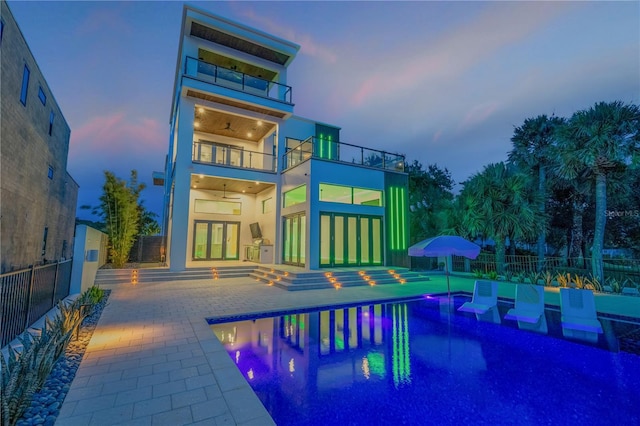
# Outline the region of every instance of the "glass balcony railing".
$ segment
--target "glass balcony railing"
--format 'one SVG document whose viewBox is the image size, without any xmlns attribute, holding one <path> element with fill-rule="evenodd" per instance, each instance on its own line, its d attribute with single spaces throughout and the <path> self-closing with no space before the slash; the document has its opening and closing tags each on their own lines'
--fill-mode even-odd
<svg viewBox="0 0 640 426">
<path fill-rule="evenodd" d="M 386 152 L 341 142 L 336 142 L 320 138 L 310 137 L 289 150 L 283 157 L 283 170 L 290 168 L 311 158 L 317 158 L 389 170 L 404 172 L 405 164 L 405 156 Z"/>
<path fill-rule="evenodd" d="M 211 142 L 201 141 L 193 143 L 193 161 L 207 164 L 229 166 L 234 167 L 273 172 L 276 170 L 276 163 L 274 155 L 251 151 L 240 148 L 222 145 Z"/>
<path fill-rule="evenodd" d="M 191 57 L 187 57 L 185 65 L 184 75 L 206 82 L 275 100 L 291 104 L 292 102 L 292 87 L 246 74 L 238 71 L 225 68 Z"/>
</svg>

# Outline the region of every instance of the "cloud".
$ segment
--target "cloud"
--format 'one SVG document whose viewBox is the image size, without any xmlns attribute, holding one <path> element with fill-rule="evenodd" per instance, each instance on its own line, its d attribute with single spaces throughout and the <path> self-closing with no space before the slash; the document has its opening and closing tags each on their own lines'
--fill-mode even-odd
<svg viewBox="0 0 640 426">
<path fill-rule="evenodd" d="M 88 35 L 103 33 L 109 33 L 123 35 L 133 35 L 133 28 L 126 20 L 119 7 L 114 8 L 110 5 L 107 7 L 101 7 L 96 9 L 92 9 L 78 25 L 75 29 L 76 36 L 85 37 Z"/>
<path fill-rule="evenodd" d="M 238 13 L 245 18 L 254 22 L 262 26 L 266 32 L 277 35 L 285 39 L 295 42 L 301 46 L 301 53 L 321 60 L 332 65 L 337 62 L 337 55 L 330 49 L 316 42 L 310 35 L 297 33 L 289 26 L 271 19 L 265 16 L 260 16 L 251 8 L 243 4 L 241 9 L 238 9 Z"/>
<path fill-rule="evenodd" d="M 498 103 L 493 101 L 489 101 L 479 105 L 474 106 L 471 110 L 469 110 L 462 122 L 460 127 L 471 127 L 479 124 L 487 120 L 491 116 L 495 113 L 498 108 Z"/>
<path fill-rule="evenodd" d="M 145 205 L 157 212 L 161 213 L 162 189 L 152 186 L 150 170 L 163 170 L 168 138 L 168 130 L 156 120 L 146 117 L 137 117 L 124 111 L 116 111 L 107 114 L 91 117 L 83 124 L 72 127 L 68 165 L 67 169 L 80 186 L 78 204 L 97 205 L 104 179 L 103 170 L 110 170 L 122 179 L 128 179 L 130 170 L 137 169 L 139 181 L 147 185 L 142 197 L 147 200 Z M 88 217 L 91 213 L 84 211 L 77 211 L 81 217 Z"/>
<path fill-rule="evenodd" d="M 150 150 L 165 149 L 166 132 L 157 120 L 145 117 L 131 117 L 121 110 L 108 115 L 102 115 L 93 117 L 84 124 L 72 130 L 70 146 L 70 158 L 79 160 L 84 153 L 95 152 L 106 154 L 112 153 L 126 155 L 130 155 L 132 151 L 137 152 L 144 152 Z"/>
<path fill-rule="evenodd" d="M 471 22 L 465 22 L 441 35 L 439 40 L 429 42 L 429 46 L 424 46 L 424 40 L 416 40 L 412 43 L 408 43 L 406 50 L 402 55 L 404 62 L 400 68 L 395 61 L 380 65 L 374 73 L 368 75 L 351 96 L 351 105 L 358 106 L 374 101 L 388 101 L 390 97 L 402 97 L 426 84 L 437 84 L 443 81 L 451 81 L 468 71 L 479 62 L 490 60 L 500 49 L 518 43 L 544 27 L 553 19 L 571 7 L 563 4 L 535 2 L 527 3 L 510 3 L 500 2 L 491 4 Z"/>
</svg>

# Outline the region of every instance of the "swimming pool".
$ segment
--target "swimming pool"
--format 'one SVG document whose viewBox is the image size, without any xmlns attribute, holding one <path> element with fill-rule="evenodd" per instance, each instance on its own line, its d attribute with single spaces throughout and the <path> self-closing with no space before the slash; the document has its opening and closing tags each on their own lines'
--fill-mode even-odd
<svg viewBox="0 0 640 426">
<path fill-rule="evenodd" d="M 640 331 L 640 324 L 601 320 L 605 332 L 596 345 L 563 340 L 557 312 L 547 310 L 548 336 L 518 329 L 515 322 L 493 323 L 478 321 L 475 316 L 447 309 L 446 298 L 424 297 L 419 299 L 341 307 L 316 311 L 283 313 L 278 316 L 212 324 L 212 329 L 278 425 L 347 424 L 509 424 L 528 425 L 551 424 L 640 424 L 640 355 L 625 351 L 624 337 Z M 452 302 L 456 308 L 470 298 L 456 295 Z M 501 319 L 510 306 L 502 303 L 499 307 Z"/>
</svg>

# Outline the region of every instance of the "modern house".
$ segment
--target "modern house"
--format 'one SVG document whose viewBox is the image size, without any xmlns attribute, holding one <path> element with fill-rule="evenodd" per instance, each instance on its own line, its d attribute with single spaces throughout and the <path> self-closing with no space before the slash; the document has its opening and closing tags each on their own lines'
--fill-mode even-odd
<svg viewBox="0 0 640 426">
<path fill-rule="evenodd" d="M 72 257 L 78 185 L 66 171 L 69 143 L 70 129 L 57 103 L 6 2 L 1 1 L 0 53 L 1 59 L 1 116 L 0 151 L 1 165 L 0 188 L 0 259 L 1 273 Z"/>
<path fill-rule="evenodd" d="M 164 173 L 155 173 L 154 181 L 165 186 L 165 202 L 163 228 L 166 239 L 167 260 L 171 270 L 220 265 L 234 261 L 293 265 L 310 269 L 370 266 L 408 266 L 407 175 L 404 171 L 404 156 L 341 141 L 340 127 L 296 116 L 294 112 L 294 88 L 287 84 L 287 70 L 301 46 L 277 37 L 190 6 L 184 6 L 170 123 L 170 138 Z"/>
</svg>

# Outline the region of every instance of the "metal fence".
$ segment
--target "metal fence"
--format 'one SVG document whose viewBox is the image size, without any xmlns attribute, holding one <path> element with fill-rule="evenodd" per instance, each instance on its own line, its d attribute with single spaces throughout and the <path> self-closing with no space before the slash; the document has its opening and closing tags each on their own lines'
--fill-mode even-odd
<svg viewBox="0 0 640 426">
<path fill-rule="evenodd" d="M 19 335 L 43 315 L 69 294 L 72 264 L 72 260 L 66 260 L 52 264 L 37 266 L 0 275 L 0 304 L 1 308 L 0 339 L 0 347 L 3 347 Z"/>
<path fill-rule="evenodd" d="M 538 260 L 537 256 L 505 255 L 504 269 L 514 274 L 548 271 L 553 274 L 562 273 L 569 273 L 586 277 L 590 276 L 592 271 L 590 258 L 572 258 L 550 257 L 545 258 L 540 268 L 538 266 Z M 604 279 L 614 279 L 620 282 L 630 279 L 633 283 L 640 284 L 640 259 L 604 259 Z M 485 274 L 496 270 L 496 255 L 491 253 L 481 253 L 476 259 L 472 260 L 457 256 L 452 256 L 452 270 L 459 272 L 469 272 L 480 271 Z"/>
</svg>

